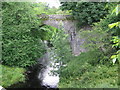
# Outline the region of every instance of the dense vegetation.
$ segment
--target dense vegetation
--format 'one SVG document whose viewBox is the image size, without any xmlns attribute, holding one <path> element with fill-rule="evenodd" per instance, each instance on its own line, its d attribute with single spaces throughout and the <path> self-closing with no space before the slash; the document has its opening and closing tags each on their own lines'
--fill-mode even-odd
<svg viewBox="0 0 120 90">
<path fill-rule="evenodd" d="M 67 65 L 61 72 L 61 77 L 60 75 L 61 79 L 59 85 L 60 88 L 117 88 L 118 72 L 117 70 L 118 66 L 116 65 L 111 67 L 111 66 L 106 65 L 98 64 L 99 62 L 99 58 L 101 61 L 104 57 L 105 56 L 101 53 L 103 52 L 97 51 L 90 51 L 86 53 L 81 53 L 81 55 L 77 57 L 76 57 L 70 61 Z"/>
<path fill-rule="evenodd" d="M 59 85 L 60 88 L 116 88 L 118 87 L 120 83 L 118 79 L 119 75 L 118 74 L 118 68 L 120 57 L 119 49 L 120 41 L 119 37 L 120 33 L 119 23 L 120 19 L 119 4 L 117 6 L 116 3 L 101 3 L 77 2 L 63 2 L 61 8 L 63 10 L 72 10 L 72 15 L 74 15 L 75 19 L 79 20 L 81 22 L 77 25 L 86 24 L 92 24 L 92 30 L 83 30 L 81 29 L 77 32 L 80 33 L 80 37 L 86 38 L 83 46 L 85 49 L 86 47 L 88 51 L 80 54 L 79 56 L 73 58 L 68 62 L 66 67 L 61 68 L 61 74 L 60 78 L 61 78 Z M 103 15 L 99 16 L 101 15 L 99 14 L 105 14 Z M 99 12 L 95 11 L 98 10 L 99 10 Z M 96 8 L 96 10 L 93 9 Z M 110 5 L 111 7 L 108 6 Z M 94 12 L 96 13 L 91 13 Z M 96 19 L 93 18 L 95 17 Z"/>
<path fill-rule="evenodd" d="M 0 79 L 0 85 L 4 87 L 7 87 L 12 85 L 12 84 L 25 81 L 25 74 L 24 76 L 25 69 L 16 67 L 10 67 L 2 65 L 0 65 L 0 69 L 2 69 L 0 72 L 0 77 L 1 81 Z M 14 72 L 13 73 L 13 71 L 14 71 Z M 1 80 L 1 78 L 2 78 L 2 79 Z"/>
<path fill-rule="evenodd" d="M 71 10 L 71 12 L 73 16 L 75 19 L 80 21 L 79 25 L 82 24 L 92 24 L 94 22 L 100 21 L 100 19 L 104 18 L 108 13 L 110 8 L 116 4 L 111 3 L 107 3 L 103 2 L 105 3 L 97 2 L 88 2 L 90 3 L 86 2 L 62 2 L 62 4 L 61 9 L 64 10 Z"/>
<path fill-rule="evenodd" d="M 26 68 L 33 65 L 37 63 L 36 60 L 41 57 L 44 54 L 45 50 L 42 41 L 42 36 L 40 36 L 40 32 L 43 30 L 39 27 L 41 24 L 41 20 L 37 17 L 35 7 L 34 3 L 22 2 L 3 2 L 2 5 L 2 22 L 3 20 L 2 27 L 2 38 L 3 42 L 2 51 L 2 64 L 1 68 L 3 68 L 3 78 L 8 80 L 8 81 L 4 80 L 2 84 L 4 87 L 9 86 L 20 81 L 24 81 L 24 79 L 20 79 L 21 74 L 24 72 L 18 69 L 16 67 L 19 67 Z M 9 74 L 14 76 L 16 80 L 13 80 L 9 81 L 10 79 L 11 75 L 10 77 L 5 77 Z M 6 65 L 8 66 L 10 66 L 14 68 L 11 68 L 6 68 Z M 9 72 L 5 72 L 4 70 L 9 70 Z M 15 66 L 15 71 L 13 72 L 10 71 L 14 70 L 14 69 Z M 17 72 L 20 76 L 18 75 L 16 76 Z M 0 76 L 2 74 L 1 72 Z M 6 75 L 4 75 L 5 73 Z M 19 71 L 16 71 L 17 70 Z"/>
<path fill-rule="evenodd" d="M 3 17 L 3 25 L 2 23 L 3 31 L 3 42 L 2 59 L 2 64 L 12 66 L 16 66 L 25 67 L 29 66 L 33 64 L 35 64 L 35 59 L 40 58 L 44 51 L 44 46 L 43 48 L 40 38 L 38 38 L 39 36 L 35 34 L 34 36 L 34 27 L 37 31 L 39 29 L 40 21 L 36 16 L 34 13 L 33 9 L 30 5 L 30 3 L 26 3 L 22 2 L 23 3 L 3 3 L 2 7 Z"/>
<path fill-rule="evenodd" d="M 37 59 L 43 56 L 47 51 L 45 47 L 43 42 L 46 41 L 48 42 L 48 46 L 56 53 L 56 57 L 52 57 L 61 63 L 61 68 L 57 71 L 60 75 L 60 80 L 59 87 L 62 88 L 117 88 L 120 83 L 118 80 L 118 67 L 120 60 L 120 11 L 119 7 L 120 7 L 118 3 L 105 3 L 95 2 L 97 3 L 91 2 L 62 2 L 61 9 L 56 9 L 55 7 L 51 8 L 45 3 L 41 3 L 19 2 L 3 2 L 2 5 L 2 35 L 3 39 L 2 48 L 2 65 L 0 65 L 1 70 L 0 74 L 0 78 L 4 78 L 0 82 L 3 87 L 7 87 L 19 82 L 24 82 L 26 78 L 25 77 L 25 72 L 28 68 L 37 64 Z M 62 28 L 62 22 L 60 22 L 59 29 L 51 26 L 43 25 L 42 23 L 42 19 L 38 17 L 41 13 L 42 15 L 47 14 L 65 14 L 69 15 L 69 14 L 73 15 L 75 19 L 79 21 L 78 26 L 81 27 L 87 25 L 91 25 L 93 30 L 85 30 L 81 29 L 77 31 L 80 38 L 86 39 L 82 47 L 87 49 L 87 52 L 82 52 L 79 56 L 74 56 L 70 47 L 70 44 L 68 40 L 68 35 L 64 33 L 64 28 Z"/>
<path fill-rule="evenodd" d="M 3 2 L 2 5 L 2 38 L 3 42 L 2 49 L 2 64 L 0 68 L 2 69 L 2 72 L 0 74 L 0 78 L 4 78 L 0 83 L 2 86 L 7 87 L 15 83 L 21 82 L 25 81 L 25 72 L 26 68 L 28 71 L 28 68 L 37 64 L 37 59 L 42 57 L 45 53 L 46 52 L 43 41 L 45 40 L 49 41 L 51 40 L 52 42 L 52 39 L 58 31 L 59 30 L 55 28 L 50 26 L 44 25 L 42 23 L 42 18 L 41 20 L 38 16 L 41 14 L 55 14 L 57 10 L 56 8 L 49 8 L 47 4 L 45 3 L 39 3 L 21 2 Z M 14 70 L 14 72 L 10 72 L 13 70 Z M 9 78 L 8 76 L 9 74 Z M 7 82 L 6 80 L 7 78 Z"/>
</svg>

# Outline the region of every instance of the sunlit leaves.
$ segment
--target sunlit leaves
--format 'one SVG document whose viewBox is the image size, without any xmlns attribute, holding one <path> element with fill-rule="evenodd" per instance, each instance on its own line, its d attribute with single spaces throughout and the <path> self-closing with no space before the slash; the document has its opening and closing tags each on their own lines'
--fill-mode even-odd
<svg viewBox="0 0 120 90">
<path fill-rule="evenodd" d="M 118 4 L 114 10 L 113 9 L 112 14 L 115 13 L 116 13 L 117 16 L 120 12 L 120 4 Z"/>
<path fill-rule="evenodd" d="M 111 28 L 116 27 L 114 26 L 118 27 L 119 26 L 120 28 L 120 22 L 117 22 L 107 25 Z"/>
<path fill-rule="evenodd" d="M 118 49 L 115 55 L 112 55 L 111 58 L 113 62 L 114 65 L 115 63 L 117 60 L 117 58 L 120 63 L 120 57 L 119 59 L 120 55 L 120 51 L 119 53 L 120 45 L 120 38 L 118 33 L 117 35 L 119 36 L 113 36 L 113 39 L 111 40 L 113 43 L 112 47 L 114 47 L 118 48 Z M 120 5 L 118 4 L 114 10 L 113 9 L 112 14 L 115 13 L 116 13 L 116 15 L 117 17 L 120 12 Z M 120 22 L 116 22 L 108 25 L 110 29 L 116 27 L 114 26 L 119 27 L 120 30 Z"/>
</svg>

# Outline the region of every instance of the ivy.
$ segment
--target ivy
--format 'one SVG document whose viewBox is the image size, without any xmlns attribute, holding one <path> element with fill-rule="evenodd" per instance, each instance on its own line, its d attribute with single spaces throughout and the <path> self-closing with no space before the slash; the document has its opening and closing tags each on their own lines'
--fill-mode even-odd
<svg viewBox="0 0 120 90">
<path fill-rule="evenodd" d="M 93 22 L 97 22 L 101 20 L 100 19 L 104 18 L 109 12 L 109 8 L 113 5 L 116 5 L 113 3 L 107 3 L 103 2 L 105 3 L 99 2 L 62 2 L 61 5 L 62 3 L 61 9 L 64 10 L 72 10 L 71 12 L 74 18 L 79 21 L 79 24 L 90 24 L 90 26 Z"/>
</svg>

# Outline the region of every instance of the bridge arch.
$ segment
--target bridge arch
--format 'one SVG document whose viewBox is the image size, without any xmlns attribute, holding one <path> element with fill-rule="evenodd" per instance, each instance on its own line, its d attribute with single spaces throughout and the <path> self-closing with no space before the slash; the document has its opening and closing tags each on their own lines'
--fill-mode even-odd
<svg viewBox="0 0 120 90">
<path fill-rule="evenodd" d="M 49 25 L 55 27 L 59 29 L 62 27 L 64 28 L 66 34 L 67 33 L 69 35 L 68 39 L 70 43 L 70 45 L 72 49 L 72 51 L 74 55 L 78 55 L 82 52 L 86 51 L 82 46 L 83 42 L 84 44 L 84 39 L 79 37 L 79 36 L 76 31 L 78 30 L 76 29 L 79 29 L 77 26 L 78 21 L 73 19 L 74 18 L 70 15 L 42 15 L 39 17 L 43 19 L 43 24 Z"/>
</svg>

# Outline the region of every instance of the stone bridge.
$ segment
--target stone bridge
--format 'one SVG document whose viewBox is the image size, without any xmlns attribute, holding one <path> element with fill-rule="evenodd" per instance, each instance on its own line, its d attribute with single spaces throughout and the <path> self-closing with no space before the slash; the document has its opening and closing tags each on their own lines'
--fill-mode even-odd
<svg viewBox="0 0 120 90">
<path fill-rule="evenodd" d="M 55 27 L 59 29 L 62 27 L 64 28 L 65 32 L 66 33 L 70 36 L 69 37 L 68 39 L 70 43 L 70 45 L 72 49 L 73 54 L 77 56 L 78 55 L 82 52 L 86 51 L 85 50 L 82 46 L 83 42 L 84 44 L 84 39 L 79 37 L 79 36 L 76 31 L 78 31 L 76 30 L 80 28 L 77 27 L 77 22 L 79 21 L 72 19 L 74 18 L 70 15 L 40 15 L 39 17 L 43 19 L 44 19 L 43 22 L 44 24 L 49 25 Z"/>
</svg>

